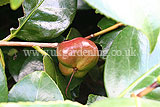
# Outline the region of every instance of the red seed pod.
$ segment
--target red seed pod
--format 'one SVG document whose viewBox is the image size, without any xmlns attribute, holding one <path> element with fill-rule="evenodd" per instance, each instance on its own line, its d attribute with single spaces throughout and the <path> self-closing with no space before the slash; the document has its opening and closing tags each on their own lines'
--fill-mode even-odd
<svg viewBox="0 0 160 107">
<path fill-rule="evenodd" d="M 81 78 L 81 77 L 85 76 L 90 69 L 97 64 L 98 58 L 99 60 L 99 55 L 97 45 L 96 47 L 95 43 L 90 40 L 80 37 L 67 41 L 65 41 L 59 44 L 57 48 L 57 54 L 59 62 L 59 67 L 63 75 L 68 76 L 72 74 L 73 72 L 73 68 L 77 68 L 77 71 L 74 76 L 77 77 Z"/>
</svg>

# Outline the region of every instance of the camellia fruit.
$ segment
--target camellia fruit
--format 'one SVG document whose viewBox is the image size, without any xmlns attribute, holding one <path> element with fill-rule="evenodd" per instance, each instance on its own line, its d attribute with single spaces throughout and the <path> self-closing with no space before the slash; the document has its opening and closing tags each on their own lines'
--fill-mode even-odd
<svg viewBox="0 0 160 107">
<path fill-rule="evenodd" d="M 90 69 L 94 67 L 97 63 L 99 58 L 99 54 L 98 49 L 94 42 L 91 41 L 85 38 L 80 37 L 67 41 L 65 41 L 59 44 L 57 48 L 57 55 L 59 62 L 59 68 L 63 75 L 68 76 L 72 75 L 70 79 L 69 84 L 73 76 L 79 78 L 81 78 L 85 76 Z"/>
</svg>

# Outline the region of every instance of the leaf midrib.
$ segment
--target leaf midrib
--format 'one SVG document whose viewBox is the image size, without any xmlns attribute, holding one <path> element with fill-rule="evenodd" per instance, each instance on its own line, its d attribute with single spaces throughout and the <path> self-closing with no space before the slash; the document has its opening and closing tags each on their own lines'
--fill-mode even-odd
<svg viewBox="0 0 160 107">
<path fill-rule="evenodd" d="M 42 72 L 39 78 L 37 91 L 35 99 L 35 101 L 39 101 L 37 100 L 38 98 L 39 92 L 41 81 L 41 77 L 43 74 Z"/>
</svg>

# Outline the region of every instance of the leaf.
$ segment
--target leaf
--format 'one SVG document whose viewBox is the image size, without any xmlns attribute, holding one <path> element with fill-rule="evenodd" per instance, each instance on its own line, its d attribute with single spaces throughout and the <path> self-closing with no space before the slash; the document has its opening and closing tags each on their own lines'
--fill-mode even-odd
<svg viewBox="0 0 160 107">
<path fill-rule="evenodd" d="M 95 95 L 93 94 L 91 94 L 88 96 L 87 105 L 89 105 L 97 101 L 103 100 L 107 98 L 107 97 Z"/>
<path fill-rule="evenodd" d="M 35 102 L 25 102 L 11 103 L 2 103 L 1 102 L 0 107 L 4 107 L 8 106 L 11 107 L 9 106 L 22 107 L 29 107 L 27 106 L 32 107 L 42 107 L 40 106 L 47 107 L 87 107 L 84 105 L 79 104 L 81 103 L 74 102 L 67 100 L 65 101 L 56 101 L 42 102 L 39 101 Z"/>
<path fill-rule="evenodd" d="M 152 100 L 148 100 L 139 98 L 107 98 L 107 99 L 99 101 L 96 102 L 90 105 L 89 107 L 104 107 L 102 106 L 109 107 L 158 107 L 160 104 L 160 102 Z"/>
<path fill-rule="evenodd" d="M 3 62 L 4 64 L 3 54 L 1 50 L 0 51 L 0 102 L 7 102 L 8 100 L 8 93 L 7 80 L 4 69 L 5 68 Z"/>
<path fill-rule="evenodd" d="M 0 0 L 0 6 L 2 6 L 7 4 L 11 1 L 9 0 Z"/>
<path fill-rule="evenodd" d="M 86 3 L 82 0 L 78 0 L 77 7 L 77 9 L 82 10 L 92 9 L 86 4 L 88 3 Z"/>
<path fill-rule="evenodd" d="M 57 37 L 49 40 L 50 43 L 55 43 L 56 42 L 60 43 L 65 40 L 65 39 L 66 38 L 61 35 Z M 53 49 L 53 48 L 52 47 L 52 49 Z"/>
<path fill-rule="evenodd" d="M 149 57 L 148 59 L 149 61 L 148 60 L 149 65 L 148 63 L 148 68 L 152 68 L 150 69 L 144 74 L 135 81 L 127 88 L 118 96 L 123 96 L 125 94 L 126 94 L 125 97 L 126 96 L 132 93 L 138 94 L 141 91 L 145 88 L 150 85 L 154 82 L 155 82 L 156 78 L 160 75 L 160 67 L 159 63 L 160 61 L 160 57 L 158 53 L 160 52 L 160 36 L 159 38 L 154 51 L 153 52 Z M 155 89 L 151 92 L 143 97 L 145 98 L 157 100 L 160 100 L 158 96 L 160 95 L 160 93 L 159 95 L 160 89 L 158 88 Z"/>
<path fill-rule="evenodd" d="M 135 29 L 131 27 L 127 27 L 122 30 L 114 41 L 108 54 L 107 57 L 105 65 L 105 71 L 104 76 L 105 86 L 107 93 L 108 96 L 110 97 L 114 97 L 118 95 L 133 82 L 139 77 L 146 72 L 147 68 L 147 57 L 148 53 L 147 49 L 148 49 L 147 45 L 147 41 L 142 34 Z"/>
<path fill-rule="evenodd" d="M 45 70 L 48 74 L 56 83 L 60 89 L 64 97 L 64 99 L 70 98 L 68 99 L 73 99 L 78 96 L 78 93 L 76 92 L 74 92 L 83 80 L 84 79 L 73 78 L 71 83 L 68 89 L 68 96 L 66 96 L 65 91 L 66 88 L 70 77 L 64 77 L 61 73 L 58 67 L 58 62 L 59 64 L 57 57 L 56 58 L 53 54 L 56 51 L 52 49 L 52 50 L 49 50 L 51 51 L 47 53 L 50 53 L 52 51 L 52 54 L 49 56 L 45 56 L 44 55 L 43 60 L 44 68 Z M 47 51 L 45 48 L 44 51 Z M 53 56 L 52 58 L 50 57 L 51 56 Z"/>
<path fill-rule="evenodd" d="M 58 63 L 56 57 L 52 57 L 54 58 L 54 63 L 51 57 L 49 56 L 44 56 L 43 59 L 44 69 L 47 74 L 53 79 L 58 86 L 62 93 L 64 97 L 65 100 L 67 97 L 65 94 L 65 89 L 67 85 L 67 83 L 65 79 L 60 72 L 57 66 L 55 66 L 55 63 Z M 69 97 L 71 97 L 70 94 L 69 92 Z"/>
<path fill-rule="evenodd" d="M 101 54 L 100 57 L 105 60 L 108 52 L 113 42 L 116 37 L 122 30 L 122 28 L 119 28 L 115 30 L 107 33 L 101 36 L 99 36 L 95 42 L 99 44 L 100 44 L 100 45 L 102 48 L 102 50 L 100 54 Z M 98 23 L 98 27 L 102 28 L 100 29 L 103 30 L 115 24 L 116 24 L 116 22 L 110 19 L 104 17 L 104 18 L 101 19 Z"/>
<path fill-rule="evenodd" d="M 25 0 L 10 0 L 10 5 L 12 10 L 15 10 L 19 8 L 23 2 Z"/>
<path fill-rule="evenodd" d="M 76 0 L 35 0 L 25 0 L 23 3 L 24 12 L 25 16 L 20 18 L 19 21 L 19 27 L 16 29 L 11 29 L 11 35 L 14 36 L 15 36 L 23 40 L 30 41 L 39 41 L 50 40 L 50 39 L 58 37 L 62 32 L 66 30 L 72 21 L 75 15 L 76 11 L 76 4 L 77 4 Z"/>
<path fill-rule="evenodd" d="M 57 69 L 56 76 L 56 83 L 61 91 L 64 97 L 64 99 L 67 99 L 67 97 L 71 98 L 71 95 L 69 90 L 68 92 L 68 96 L 66 96 L 65 91 L 67 84 L 67 82 L 58 69 L 59 68 L 55 68 Z"/>
<path fill-rule="evenodd" d="M 43 70 L 43 66 L 42 59 L 43 59 L 42 55 L 35 50 L 33 49 L 32 49 L 27 48 L 23 50 L 14 55 L 9 57 L 8 64 L 9 71 L 13 77 L 16 82 L 23 78 L 25 76 L 35 71 L 39 71 Z"/>
<path fill-rule="evenodd" d="M 154 71 L 152 68 L 158 64 L 160 63 L 160 57 L 158 53 L 160 52 L 160 38 L 159 38 L 154 51 L 150 55 L 149 52 L 149 42 L 147 38 L 141 33 L 135 29 L 131 27 L 125 27 L 119 34 L 115 39 L 107 56 L 106 62 L 105 65 L 105 71 L 104 76 L 105 86 L 107 93 L 108 97 L 124 96 L 125 94 L 129 96 L 129 91 L 131 91 L 136 85 L 140 84 L 141 80 L 149 78 L 147 77 L 148 75 L 153 78 L 151 79 L 150 77 L 150 82 L 145 82 L 141 83 L 146 86 L 150 85 L 151 84 L 149 83 L 156 80 L 153 75 L 154 74 L 149 74 L 153 72 L 153 73 L 157 72 L 154 76 L 160 74 L 160 72 L 158 71 Z M 154 98 L 156 96 L 152 95 L 150 95 Z"/>
<path fill-rule="evenodd" d="M 122 0 L 84 0 L 88 3 L 94 8 L 98 10 L 101 14 L 103 14 L 108 17 L 110 17 L 125 24 L 133 26 L 138 29 L 140 30 L 148 37 L 150 45 L 150 53 L 154 50 L 160 30 L 160 16 L 159 12 L 160 8 L 159 6 L 160 2 L 159 0 Z"/>
<path fill-rule="evenodd" d="M 132 92 L 133 93 L 137 94 L 145 88 L 153 83 L 160 74 L 160 70 L 159 66 L 160 68 L 159 62 L 160 64 L 160 57 L 158 53 L 160 53 L 160 38 L 159 36 L 158 41 L 154 50 L 151 55 L 148 56 L 148 63 L 147 68 L 148 66 L 149 70 L 135 81 L 127 88 L 118 96 L 121 97 L 125 95 L 125 96 L 129 96 Z M 143 97 L 145 98 L 157 100 L 160 100 L 158 96 L 159 96 L 159 93 L 160 89 L 158 88 L 157 88 L 148 94 Z"/>
<path fill-rule="evenodd" d="M 8 68 L 10 73 L 16 82 L 18 81 L 18 77 L 23 64 L 27 58 L 27 57 L 24 56 L 23 52 L 19 52 L 19 53 L 12 55 L 14 56 L 9 56 L 8 59 L 7 64 L 8 62 Z"/>
<path fill-rule="evenodd" d="M 26 76 L 15 85 L 13 87 L 10 91 L 8 96 L 8 100 L 12 102 L 25 101 L 48 101 L 63 100 L 63 97 L 59 89 L 53 80 L 43 71 L 36 71 Z"/>
<path fill-rule="evenodd" d="M 92 79 L 88 81 L 87 79 L 86 83 L 87 81 L 86 85 L 87 84 L 88 87 L 89 85 L 90 89 L 94 89 L 94 93 L 96 93 L 98 95 L 106 96 L 106 90 L 105 90 L 103 81 L 105 80 L 103 79 L 104 73 L 104 62 L 100 62 L 103 64 L 98 66 L 99 65 L 97 65 L 91 69 L 88 73 L 90 78 Z"/>
<path fill-rule="evenodd" d="M 96 82 L 97 81 L 101 80 L 102 78 L 103 73 L 102 72 L 104 71 L 100 71 L 99 67 L 97 66 L 99 65 L 95 65 L 88 73 L 92 80 Z M 102 79 L 102 81 L 103 81 L 103 80 Z M 99 87 L 98 86 L 98 88 L 99 88 Z"/>
<path fill-rule="evenodd" d="M 45 72 L 56 82 L 56 69 L 54 64 L 51 58 L 51 57 L 46 55 L 46 56 L 43 57 L 43 61 L 44 67 Z"/>
<path fill-rule="evenodd" d="M 71 28 L 66 38 L 66 40 L 70 40 L 77 37 L 82 37 L 82 36 L 77 29 L 73 28 Z"/>
<path fill-rule="evenodd" d="M 23 64 L 19 74 L 18 76 L 18 80 L 20 80 L 25 76 L 35 71 L 39 71 L 44 69 L 43 66 L 42 60 L 42 56 L 30 56 L 32 57 L 28 57 Z"/>
<path fill-rule="evenodd" d="M 100 30 L 103 30 L 107 28 L 112 26 L 113 25 L 117 23 L 117 22 L 111 19 L 104 17 L 98 22 L 97 26 L 100 28 L 102 29 Z"/>
</svg>

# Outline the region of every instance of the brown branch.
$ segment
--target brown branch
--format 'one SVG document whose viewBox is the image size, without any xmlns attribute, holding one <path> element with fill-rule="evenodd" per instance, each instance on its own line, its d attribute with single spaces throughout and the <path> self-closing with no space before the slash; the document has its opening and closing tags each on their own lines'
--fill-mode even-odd
<svg viewBox="0 0 160 107">
<path fill-rule="evenodd" d="M 10 36 L 7 37 L 1 41 L 0 42 L 0 46 L 18 46 L 27 47 L 40 46 L 42 49 L 42 47 L 51 48 L 56 48 L 58 45 L 58 43 L 43 43 L 29 42 L 8 42 L 6 41 L 10 40 Z M 103 34 L 115 29 L 121 26 L 123 26 L 123 24 L 122 23 L 118 23 L 110 27 L 96 33 L 90 35 L 84 38 L 89 39 L 93 37 L 96 37 Z"/>
<path fill-rule="evenodd" d="M 56 48 L 58 45 L 58 43 L 43 43 L 29 42 L 12 42 L 0 41 L 0 46 L 16 46 L 29 47 L 37 46 L 51 48 Z"/>
<path fill-rule="evenodd" d="M 149 86 L 139 93 L 138 92 L 137 97 L 142 97 L 146 95 L 156 88 L 160 86 L 159 85 L 157 82 L 158 81 L 155 82 Z"/>
<path fill-rule="evenodd" d="M 160 87 L 160 85 L 156 82 L 158 81 L 155 82 L 146 88 L 142 91 L 136 95 L 133 93 L 132 92 L 131 97 L 142 97 L 146 95 L 152 91 L 153 90 L 157 88 L 158 87 Z"/>
<path fill-rule="evenodd" d="M 119 27 L 125 25 L 122 23 L 118 23 L 114 25 L 101 31 L 90 35 L 84 38 L 89 39 L 95 37 L 96 37 L 103 34 L 113 30 Z"/>
</svg>

